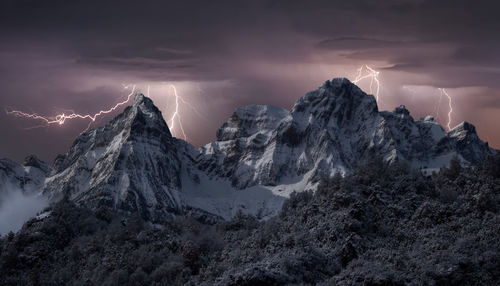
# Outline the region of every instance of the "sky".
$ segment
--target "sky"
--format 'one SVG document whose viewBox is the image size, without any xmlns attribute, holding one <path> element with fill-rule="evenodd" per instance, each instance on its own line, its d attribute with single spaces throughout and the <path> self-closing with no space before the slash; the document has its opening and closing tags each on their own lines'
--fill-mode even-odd
<svg viewBox="0 0 500 286">
<path fill-rule="evenodd" d="M 249 104 L 269 104 L 289 109 L 300 96 L 335 77 L 346 77 L 354 81 L 359 66 L 367 65 L 378 71 L 380 85 L 379 110 L 391 110 L 404 103 L 415 119 L 431 114 L 443 125 L 447 124 L 449 108 L 448 98 L 442 98 L 439 105 L 440 88 L 444 88 L 452 99 L 451 128 L 464 120 L 474 124 L 480 137 L 496 148 L 500 148 L 500 34 L 500 1 L 429 0 L 299 1 L 161 1 L 1 0 L 0 5 L 0 155 L 21 162 L 26 155 L 33 154 L 51 163 L 57 154 L 66 153 L 73 141 L 89 124 L 88 120 L 77 119 L 41 128 L 43 122 L 15 117 L 4 112 L 14 109 L 46 116 L 72 112 L 94 114 L 126 99 L 130 91 L 123 87 L 135 83 L 137 91 L 149 94 L 168 122 L 175 109 L 174 85 L 185 103 L 179 105 L 179 115 L 188 141 L 198 147 L 214 140 L 217 129 L 237 107 Z M 124 109 L 119 107 L 115 112 L 99 117 L 90 127 L 101 126 Z M 172 135 L 184 138 L 175 119 Z M 366 92 L 370 92 L 370 80 L 358 82 Z"/>
</svg>

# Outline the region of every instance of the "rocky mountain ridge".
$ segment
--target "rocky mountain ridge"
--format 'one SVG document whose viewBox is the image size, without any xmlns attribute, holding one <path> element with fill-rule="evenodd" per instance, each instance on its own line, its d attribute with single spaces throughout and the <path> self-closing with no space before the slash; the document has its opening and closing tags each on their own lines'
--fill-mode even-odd
<svg viewBox="0 0 500 286">
<path fill-rule="evenodd" d="M 262 218 L 274 216 L 279 210 L 284 199 L 294 191 L 315 190 L 320 179 L 331 178 L 337 173 L 347 174 L 374 157 L 380 157 L 389 162 L 406 162 L 412 167 L 434 170 L 447 165 L 453 156 L 457 156 L 465 166 L 477 164 L 496 151 L 478 138 L 474 126 L 465 122 L 446 132 L 431 116 L 415 121 L 404 106 L 397 107 L 393 112 L 379 111 L 374 97 L 365 93 L 347 79 L 337 78 L 302 96 L 290 111 L 276 107 L 255 105 L 239 108 L 217 132 L 217 140 L 198 149 L 183 141 L 172 137 L 161 113 L 150 99 L 141 94 L 136 96 L 132 105 L 105 126 L 85 132 L 76 139 L 68 152 L 56 158 L 53 169 L 36 159 L 30 159 L 23 167 L 7 160 L 0 161 L 1 186 L 8 184 L 18 185 L 25 191 L 42 190 L 43 194 L 54 200 L 67 196 L 75 202 L 97 210 L 101 208 L 112 208 L 128 213 L 138 213 L 149 221 L 160 222 L 173 215 L 189 212 L 207 220 L 229 219 L 240 211 Z M 26 177 L 32 183 L 26 184 Z"/>
</svg>

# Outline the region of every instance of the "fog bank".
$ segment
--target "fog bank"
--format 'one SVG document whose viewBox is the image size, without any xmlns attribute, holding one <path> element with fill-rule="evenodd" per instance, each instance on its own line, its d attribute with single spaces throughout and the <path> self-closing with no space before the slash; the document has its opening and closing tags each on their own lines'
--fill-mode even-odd
<svg viewBox="0 0 500 286">
<path fill-rule="evenodd" d="M 42 197 L 34 195 L 25 195 L 19 190 L 10 190 L 0 194 L 0 235 L 4 235 L 11 231 L 17 232 L 26 221 L 33 217 L 40 211 L 48 205 L 48 201 Z"/>
</svg>

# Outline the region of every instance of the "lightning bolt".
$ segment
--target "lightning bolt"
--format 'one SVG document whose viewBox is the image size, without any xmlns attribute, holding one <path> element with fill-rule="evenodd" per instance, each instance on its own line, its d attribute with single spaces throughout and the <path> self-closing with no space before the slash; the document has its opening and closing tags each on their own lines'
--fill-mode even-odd
<svg viewBox="0 0 500 286">
<path fill-rule="evenodd" d="M 172 84 L 170 84 L 173 90 L 175 98 L 175 110 L 170 120 L 169 120 L 171 128 L 171 130 L 175 130 L 175 125 L 176 119 L 177 119 L 180 129 L 181 132 L 184 138 L 184 140 L 187 140 L 187 137 L 184 130 L 182 123 L 181 118 L 179 114 L 179 99 L 181 99 L 183 101 L 182 99 L 177 93 L 176 87 Z"/>
<path fill-rule="evenodd" d="M 8 115 L 12 115 L 18 117 L 42 121 L 45 123 L 43 125 L 35 126 L 31 128 L 46 127 L 54 124 L 61 125 L 65 124 L 67 120 L 78 119 L 86 119 L 90 120 L 89 125 L 86 130 L 89 128 L 92 123 L 96 121 L 99 116 L 110 113 L 117 109 L 119 107 L 129 102 L 135 91 L 136 86 L 134 84 L 130 93 L 125 100 L 116 104 L 112 107 L 106 110 L 101 110 L 94 114 L 82 114 L 76 113 L 72 111 L 68 114 L 62 113 L 51 117 L 45 116 L 40 115 L 36 113 L 27 113 L 19 110 L 15 110 L 11 108 L 6 108 L 5 111 Z M 123 87 L 128 90 L 131 86 L 127 85 Z"/>
<path fill-rule="evenodd" d="M 452 119 L 453 115 L 453 99 L 446 90 L 446 89 L 442 88 L 438 88 L 439 92 L 439 97 L 438 102 L 435 108 L 435 113 L 436 115 L 434 120 L 439 121 L 441 111 L 441 107 L 443 99 L 446 95 L 446 97 L 448 101 L 448 109 L 447 120 L 445 126 L 449 131 L 451 128 Z M 403 89 L 406 89 L 412 93 L 416 93 L 416 91 L 405 86 L 403 86 Z"/>
<path fill-rule="evenodd" d="M 370 93 L 374 94 L 373 87 L 375 84 L 375 94 L 377 102 L 379 101 L 379 97 L 380 83 L 378 76 L 380 72 L 375 70 L 365 64 L 358 69 L 358 73 L 356 77 L 353 82 L 357 84 L 360 81 L 364 79 L 370 78 Z M 363 75 L 363 71 L 366 71 L 366 74 Z"/>
<path fill-rule="evenodd" d="M 186 101 L 183 97 L 178 94 L 177 88 L 172 83 L 168 85 L 172 88 L 173 93 L 170 95 L 173 95 L 175 99 L 175 107 L 173 112 L 170 118 L 167 122 L 170 129 L 172 133 L 176 133 L 180 132 L 180 134 L 187 142 L 187 136 L 184 129 L 181 116 L 180 105 L 182 104 L 188 107 L 193 110 L 196 114 L 202 118 L 206 118 L 201 115 L 199 111 L 193 105 Z M 149 98 L 150 90 L 150 86 L 148 86 L 147 93 Z"/>
<path fill-rule="evenodd" d="M 439 118 L 439 115 L 441 103 L 442 101 L 443 93 L 441 89 L 439 89 L 440 93 L 440 94 L 437 107 L 436 110 L 436 120 L 440 119 Z"/>
<path fill-rule="evenodd" d="M 448 99 L 448 103 L 449 107 L 448 116 L 447 127 L 449 131 L 451 128 L 451 120 L 453 111 L 452 104 L 452 98 L 447 92 L 444 88 L 439 88 L 440 92 L 441 92 L 440 99 L 441 101 L 442 96 L 445 95 Z"/>
<path fill-rule="evenodd" d="M 112 107 L 106 110 L 101 110 L 94 114 L 80 114 L 70 110 L 65 110 L 68 111 L 52 116 L 45 116 L 34 113 L 29 113 L 10 108 L 6 108 L 5 111 L 8 115 L 12 115 L 18 117 L 35 120 L 42 121 L 43 124 L 30 127 L 28 129 L 38 128 L 53 125 L 64 125 L 68 120 L 75 119 L 85 119 L 89 120 L 89 124 L 83 132 L 87 131 L 90 127 L 92 123 L 96 121 L 98 117 L 112 112 L 121 106 L 129 102 L 136 90 L 136 85 L 129 85 L 121 84 L 126 89 L 132 89 L 125 100 L 116 104 Z M 178 94 L 176 87 L 172 84 L 169 84 L 173 91 L 173 95 L 175 99 L 175 109 L 172 115 L 168 121 L 171 131 L 174 132 L 179 131 L 184 140 L 187 140 L 187 138 L 182 121 L 180 110 L 180 105 L 182 104 L 190 108 L 200 117 L 204 118 L 196 108 Z M 150 97 L 151 91 L 150 85 L 147 85 L 147 96 Z"/>
</svg>

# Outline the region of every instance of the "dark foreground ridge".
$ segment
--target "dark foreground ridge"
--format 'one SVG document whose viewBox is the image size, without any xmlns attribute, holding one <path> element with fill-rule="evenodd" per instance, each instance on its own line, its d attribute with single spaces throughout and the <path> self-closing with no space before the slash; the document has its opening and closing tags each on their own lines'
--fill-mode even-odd
<svg viewBox="0 0 500 286">
<path fill-rule="evenodd" d="M 259 221 L 250 216 L 238 215 L 230 221 L 210 225 L 201 223 L 189 217 L 180 216 L 160 225 L 151 225 L 136 215 L 124 217 L 110 210 L 94 212 L 65 199 L 46 210 L 45 214 L 27 222 L 19 233 L 3 236 L 0 240 L 0 285 L 467 285 L 500 285 L 500 218 L 499 214 L 500 190 L 500 155 L 489 156 L 478 168 L 463 168 L 456 159 L 438 174 L 428 177 L 403 165 L 374 160 L 343 178 L 339 176 L 321 182 L 316 193 L 305 192 L 294 194 L 284 204 L 279 215 L 266 221 Z"/>
</svg>

